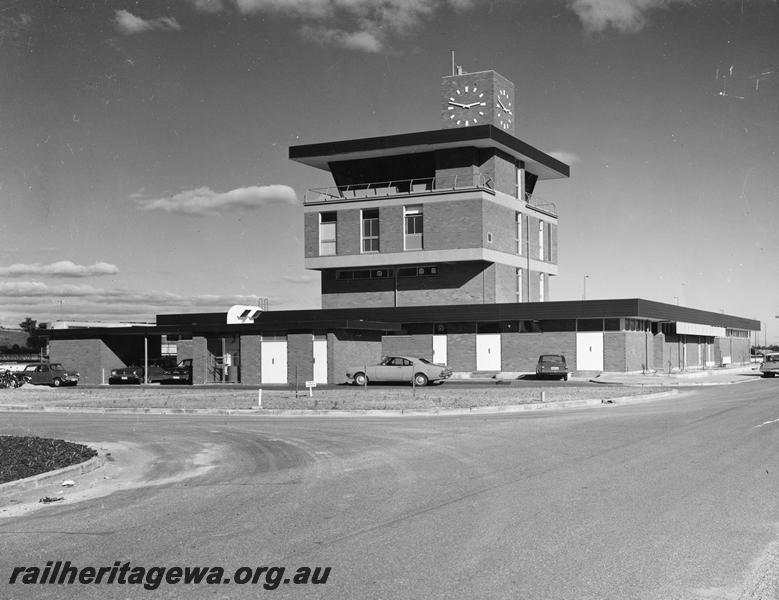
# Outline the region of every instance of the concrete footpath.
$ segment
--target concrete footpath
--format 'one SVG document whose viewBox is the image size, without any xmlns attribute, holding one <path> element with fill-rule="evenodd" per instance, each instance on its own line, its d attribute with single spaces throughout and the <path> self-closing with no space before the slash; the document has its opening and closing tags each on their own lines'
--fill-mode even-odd
<svg viewBox="0 0 779 600">
<path fill-rule="evenodd" d="M 757 364 L 724 368 L 717 368 L 677 372 L 627 373 L 605 372 L 591 378 L 588 380 L 595 383 L 644 387 L 672 387 L 695 386 L 730 385 L 757 381 L 762 377 Z"/>
</svg>

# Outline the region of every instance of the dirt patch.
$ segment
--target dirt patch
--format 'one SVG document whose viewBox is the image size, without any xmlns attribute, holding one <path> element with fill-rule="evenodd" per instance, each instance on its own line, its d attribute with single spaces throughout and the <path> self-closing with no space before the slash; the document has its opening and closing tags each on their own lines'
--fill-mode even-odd
<svg viewBox="0 0 779 600">
<path fill-rule="evenodd" d="M 662 388 L 647 390 L 617 386 L 577 386 L 573 384 L 559 387 L 527 387 L 500 385 L 488 388 L 480 388 L 451 385 L 420 388 L 402 387 L 376 387 L 358 388 L 347 386 L 331 389 L 314 389 L 312 397 L 305 391 L 296 395 L 294 391 L 262 389 L 262 409 L 312 409 L 333 410 L 466 408 L 488 406 L 503 406 L 543 402 L 548 403 L 574 400 L 609 399 L 660 392 Z M 40 391 L 26 386 L 17 390 L 0 390 L 0 404 L 51 407 L 126 409 L 257 409 L 260 395 L 258 389 L 200 389 L 196 387 L 174 388 L 167 386 L 140 388 L 91 388 L 59 389 L 53 394 L 50 390 Z"/>
</svg>

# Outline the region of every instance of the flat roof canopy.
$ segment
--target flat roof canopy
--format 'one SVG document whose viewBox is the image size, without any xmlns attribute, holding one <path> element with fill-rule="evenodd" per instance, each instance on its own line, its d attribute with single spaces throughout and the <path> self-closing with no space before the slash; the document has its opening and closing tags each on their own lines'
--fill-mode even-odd
<svg viewBox="0 0 779 600">
<path fill-rule="evenodd" d="M 570 167 L 564 163 L 492 125 L 486 125 L 428 131 L 294 146 L 289 147 L 289 159 L 327 171 L 330 163 L 340 161 L 388 157 L 421 153 L 444 149 L 468 147 L 487 148 L 494 148 L 506 153 L 525 163 L 525 168 L 543 180 L 570 177 Z"/>
<path fill-rule="evenodd" d="M 634 298 L 602 300 L 519 303 L 328 309 L 310 309 L 262 312 L 252 324 L 226 324 L 226 313 L 185 313 L 157 315 L 157 325 L 144 327 L 94 328 L 50 330 L 45 333 L 52 339 L 84 339 L 126 335 L 134 336 L 189 333 L 206 336 L 231 335 L 235 334 L 260 335 L 264 332 L 329 330 L 336 329 L 402 333 L 405 324 L 424 323 L 496 322 L 514 320 L 555 320 L 621 318 L 635 318 L 661 322 L 683 323 L 681 333 L 696 335 L 715 335 L 728 328 L 755 331 L 760 331 L 760 321 L 741 317 L 642 299 Z"/>
</svg>

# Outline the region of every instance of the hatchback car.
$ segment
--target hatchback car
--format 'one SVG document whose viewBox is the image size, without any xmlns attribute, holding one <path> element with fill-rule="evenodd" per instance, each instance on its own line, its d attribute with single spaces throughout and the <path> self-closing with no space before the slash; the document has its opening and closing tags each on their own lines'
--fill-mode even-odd
<svg viewBox="0 0 779 600">
<path fill-rule="evenodd" d="M 25 380 L 32 384 L 39 385 L 47 385 L 55 387 L 66 385 L 74 386 L 78 384 L 79 378 L 79 373 L 72 370 L 66 370 L 61 363 L 46 363 L 41 362 L 27 364 L 22 373 Z"/>
<path fill-rule="evenodd" d="M 760 366 L 760 370 L 763 377 L 774 377 L 779 371 L 779 354 L 776 353 L 772 354 L 766 354 Z"/>
<path fill-rule="evenodd" d="M 553 378 L 567 381 L 570 375 L 568 369 L 565 356 L 558 354 L 544 354 L 539 357 L 536 367 L 536 378 Z"/>
<path fill-rule="evenodd" d="M 418 386 L 424 386 L 430 383 L 442 382 L 452 376 L 452 370 L 445 365 L 435 364 L 423 358 L 404 356 L 387 356 L 377 365 L 369 365 L 355 366 L 347 370 L 346 377 L 356 385 L 366 385 L 369 381 L 378 382 L 408 382 Z"/>
</svg>

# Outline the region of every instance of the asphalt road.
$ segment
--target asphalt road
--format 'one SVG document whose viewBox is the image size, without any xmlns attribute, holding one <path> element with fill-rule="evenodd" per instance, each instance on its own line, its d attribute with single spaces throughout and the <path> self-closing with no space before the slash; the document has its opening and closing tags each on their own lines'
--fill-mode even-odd
<svg viewBox="0 0 779 600">
<path fill-rule="evenodd" d="M 128 486 L 112 494 L 71 504 L 51 504 L 25 516 L 0 519 L 0 598 L 245 598 L 274 597 L 354 599 L 462 598 L 561 599 L 777 599 L 779 590 L 779 389 L 775 380 L 758 380 L 747 384 L 697 390 L 668 399 L 624 406 L 474 417 L 288 418 L 202 416 L 3 414 L 0 434 L 35 434 L 84 441 L 117 449 L 108 468 L 135 461 L 146 465 L 143 485 L 129 484 L 131 468 L 107 483 Z M 8 584 L 14 566 L 40 566 L 59 560 L 96 568 L 130 560 L 133 567 L 222 566 L 230 584 L 163 584 L 154 592 L 132 584 Z M 234 572 L 242 566 L 284 566 L 289 578 L 299 566 L 332 567 L 325 585 L 281 585 L 271 592 L 259 584 L 236 585 Z"/>
</svg>

